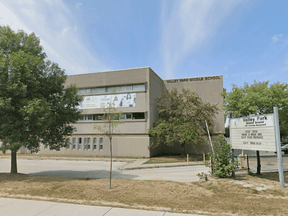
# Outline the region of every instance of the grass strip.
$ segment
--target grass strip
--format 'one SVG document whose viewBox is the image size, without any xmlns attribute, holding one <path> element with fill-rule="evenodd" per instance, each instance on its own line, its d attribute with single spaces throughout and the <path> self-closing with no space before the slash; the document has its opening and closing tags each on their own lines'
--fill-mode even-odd
<svg viewBox="0 0 288 216">
<path fill-rule="evenodd" d="M 265 173 L 259 176 L 253 175 L 239 175 L 234 179 L 230 178 L 226 179 L 216 179 L 212 181 L 208 181 L 189 183 L 181 183 L 169 181 L 150 181 L 115 179 L 112 180 L 112 189 L 108 189 L 108 179 L 95 179 L 31 175 L 17 174 L 6 174 L 2 173 L 0 176 L 0 196 L 4 196 L 8 197 L 15 196 L 27 196 L 32 199 L 42 197 L 42 199 L 61 200 L 68 202 L 72 200 L 88 204 L 105 205 L 105 203 L 115 204 L 117 206 L 136 208 L 151 208 L 151 210 L 161 210 L 165 209 L 174 212 L 185 212 L 190 213 L 209 212 L 219 214 L 230 213 L 228 214 L 251 215 L 285 215 L 288 211 L 288 188 L 280 189 L 278 179 L 278 173 Z M 255 187 L 247 187 L 243 185 L 234 184 L 233 181 L 247 181 L 274 186 L 273 189 L 259 190 Z M 285 176 L 285 181 L 288 182 L 288 174 L 286 171 Z"/>
</svg>

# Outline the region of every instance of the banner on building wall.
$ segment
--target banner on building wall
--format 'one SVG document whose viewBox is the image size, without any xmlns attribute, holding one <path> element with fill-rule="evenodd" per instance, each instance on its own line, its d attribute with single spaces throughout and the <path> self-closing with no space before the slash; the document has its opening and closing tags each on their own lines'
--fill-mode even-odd
<svg viewBox="0 0 288 216">
<path fill-rule="evenodd" d="M 106 95 L 88 96 L 84 96 L 82 102 L 78 108 L 81 109 L 88 109 L 101 108 L 105 108 L 109 107 L 110 102 L 114 103 L 114 107 L 116 108 L 123 107 L 135 107 L 136 105 L 136 93 L 128 93 L 124 94 L 120 94 Z"/>
</svg>

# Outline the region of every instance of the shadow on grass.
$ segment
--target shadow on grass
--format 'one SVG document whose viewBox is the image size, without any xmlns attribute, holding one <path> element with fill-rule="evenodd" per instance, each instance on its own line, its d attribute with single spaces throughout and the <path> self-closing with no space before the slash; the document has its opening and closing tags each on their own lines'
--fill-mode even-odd
<svg viewBox="0 0 288 216">
<path fill-rule="evenodd" d="M 17 182 L 18 181 L 41 182 L 55 182 L 53 181 L 62 182 L 76 180 L 83 180 L 87 181 L 95 179 L 105 179 L 109 178 L 109 172 L 106 170 L 90 170 L 84 171 L 64 170 L 59 170 L 55 171 L 48 171 L 38 172 L 26 174 L 18 173 L 19 174 L 4 173 L 0 173 L 0 182 L 2 182 L 9 181 L 9 182 L 13 181 Z M 113 178 L 122 179 L 133 179 L 139 176 L 136 175 L 124 174 L 123 174 L 118 171 L 112 171 L 112 180 Z"/>
<path fill-rule="evenodd" d="M 250 176 L 257 178 L 265 179 L 273 181 L 279 182 L 279 172 L 264 172 L 259 175 L 255 173 L 250 174 Z M 287 183 L 288 183 L 288 171 L 284 171 L 284 177 L 285 175 L 284 182 Z"/>
</svg>

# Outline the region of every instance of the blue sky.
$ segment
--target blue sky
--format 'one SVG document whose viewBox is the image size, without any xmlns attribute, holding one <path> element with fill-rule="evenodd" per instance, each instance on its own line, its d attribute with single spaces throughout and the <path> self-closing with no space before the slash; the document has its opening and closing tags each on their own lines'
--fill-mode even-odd
<svg viewBox="0 0 288 216">
<path fill-rule="evenodd" d="M 250 84 L 255 81 L 287 82 L 288 78 L 288 1 L 282 0 L 271 1 L 267 0 L 237 0 L 233 1 L 223 0 L 166 0 L 83 0 L 0 0 L 0 25 L 9 25 L 16 31 L 21 28 L 28 33 L 35 32 L 39 37 L 49 59 L 57 63 L 70 75 L 149 66 L 163 79 L 216 75 L 222 74 L 224 78 L 224 88 L 230 91 L 233 83 L 241 87 L 245 82 Z"/>
</svg>

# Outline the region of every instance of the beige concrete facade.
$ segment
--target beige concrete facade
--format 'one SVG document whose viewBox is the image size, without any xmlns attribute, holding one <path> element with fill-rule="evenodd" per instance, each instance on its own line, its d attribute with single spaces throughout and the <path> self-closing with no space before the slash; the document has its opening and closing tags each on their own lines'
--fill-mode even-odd
<svg viewBox="0 0 288 216">
<path fill-rule="evenodd" d="M 117 126 L 115 134 L 113 138 L 113 156 L 141 157 L 149 157 L 163 153 L 181 153 L 181 149 L 172 148 L 148 150 L 150 140 L 148 131 L 157 120 L 158 116 L 157 109 L 155 105 L 155 99 L 159 98 L 163 92 L 171 90 L 175 88 L 181 92 L 183 88 L 196 92 L 200 96 L 204 102 L 216 103 L 221 109 L 222 105 L 222 98 L 220 94 L 223 90 L 223 77 L 219 76 L 199 77 L 169 80 L 162 80 L 150 67 L 121 70 L 98 73 L 75 75 L 68 76 L 65 85 L 66 87 L 74 83 L 80 90 L 89 89 L 88 93 L 83 94 L 84 97 L 102 97 L 114 95 L 128 94 L 135 95 L 137 101 L 132 105 L 116 108 L 131 119 L 122 120 L 124 123 Z M 106 125 L 105 121 L 92 119 L 85 121 L 79 121 L 74 125 L 76 130 L 70 139 L 70 145 L 68 149 L 64 148 L 59 151 L 51 151 L 42 145 L 38 154 L 65 155 L 85 155 L 89 156 L 93 155 L 106 156 L 110 156 L 110 151 L 108 139 L 99 131 L 95 129 L 95 125 L 102 126 Z M 215 125 L 214 134 L 224 133 L 224 116 L 223 111 L 220 111 L 215 121 Z M 91 116 L 105 113 L 103 108 L 97 107 L 82 108 L 82 115 Z M 209 146 L 193 146 L 187 150 L 191 153 L 199 153 L 211 151 Z M 112 93 L 106 90 L 113 87 L 119 87 L 119 92 Z M 139 114 L 145 117 L 137 119 L 130 118 Z M 94 91 L 93 88 L 101 88 L 101 92 Z M 79 138 L 81 138 L 81 148 L 78 147 Z M 73 150 L 73 137 L 76 142 Z M 88 141 L 90 145 L 88 150 Z M 139 85 L 142 88 L 138 89 Z M 100 139 L 101 141 L 101 149 L 100 146 Z"/>
</svg>

